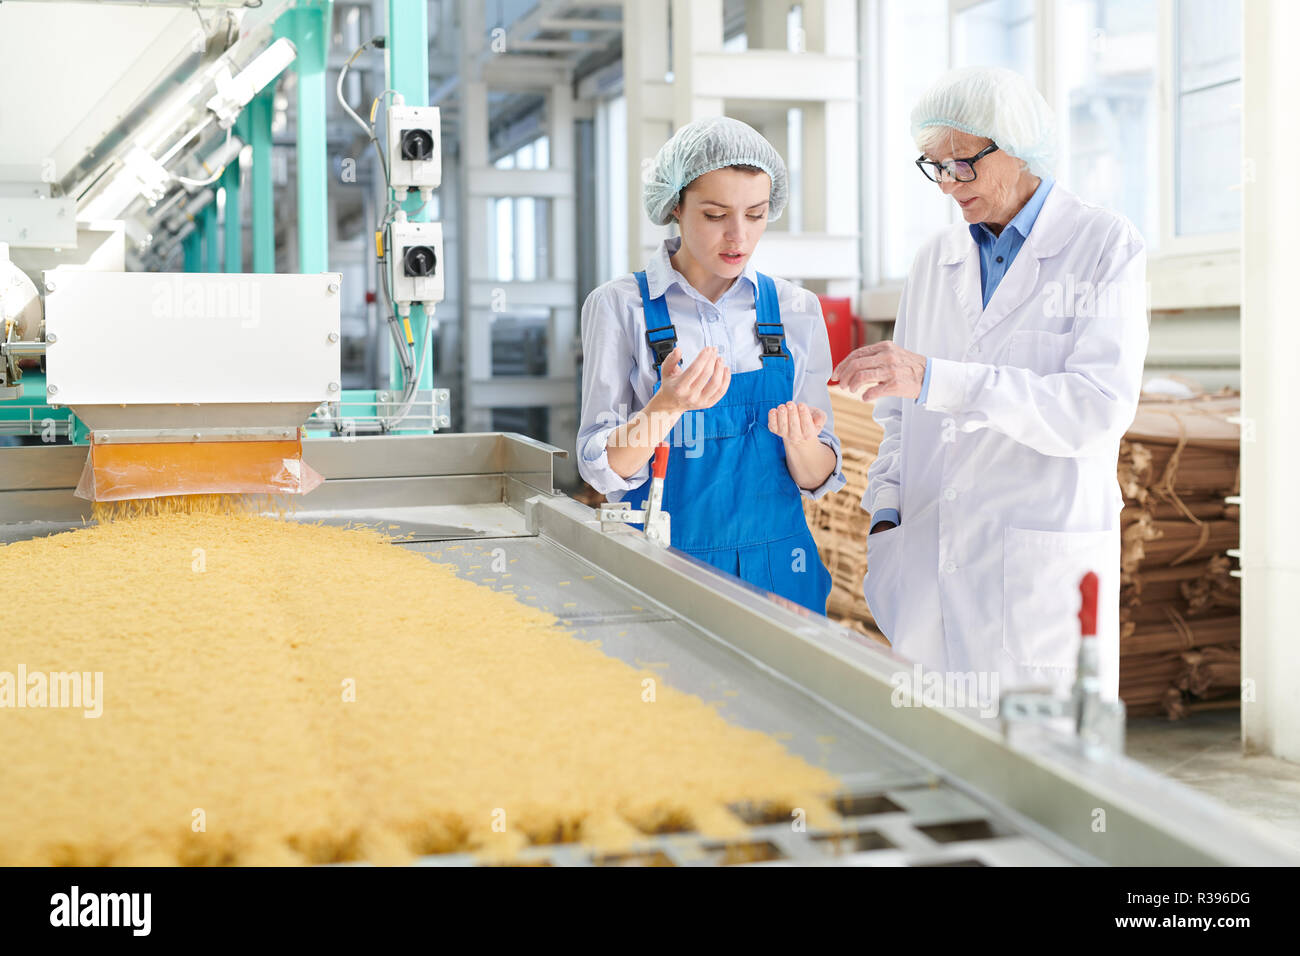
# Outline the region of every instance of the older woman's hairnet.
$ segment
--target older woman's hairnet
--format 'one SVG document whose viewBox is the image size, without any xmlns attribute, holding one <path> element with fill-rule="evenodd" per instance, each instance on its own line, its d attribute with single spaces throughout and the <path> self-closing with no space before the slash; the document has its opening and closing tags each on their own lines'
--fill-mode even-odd
<svg viewBox="0 0 1300 956">
<path fill-rule="evenodd" d="M 952 70 L 939 79 L 917 102 L 911 116 L 911 134 L 923 152 L 933 143 L 937 128 L 948 128 L 993 140 L 1002 150 L 1024 161 L 1032 174 L 1041 177 L 1051 175 L 1055 164 L 1056 134 L 1054 115 L 1046 101 L 1025 77 L 1009 69 L 998 67 L 966 67 Z"/>
<path fill-rule="evenodd" d="M 788 198 L 788 176 L 784 162 L 771 143 L 749 125 L 727 116 L 694 121 L 678 130 L 657 153 L 650 176 L 643 189 L 643 203 L 649 218 L 658 225 L 666 225 L 672 220 L 671 213 L 679 204 L 682 190 L 703 174 L 727 166 L 748 165 L 757 167 L 767 173 L 771 181 L 768 219 L 773 221 L 781 215 Z"/>
</svg>

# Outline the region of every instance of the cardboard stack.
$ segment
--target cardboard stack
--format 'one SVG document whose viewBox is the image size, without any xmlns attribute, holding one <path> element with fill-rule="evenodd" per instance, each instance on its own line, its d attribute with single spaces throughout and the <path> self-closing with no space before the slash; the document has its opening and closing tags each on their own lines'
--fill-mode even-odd
<svg viewBox="0 0 1300 956">
<path fill-rule="evenodd" d="M 1239 488 L 1239 427 L 1230 420 L 1240 413 L 1240 398 L 1228 394 L 1176 400 L 1145 398 L 1121 446 L 1117 475 L 1126 501 L 1122 517 L 1121 602 L 1121 695 L 1133 715 L 1164 713 L 1175 719 L 1197 710 L 1237 706 L 1240 662 L 1240 588 L 1228 550 L 1238 546 L 1238 508 L 1224 500 Z M 878 451 L 882 431 L 871 417 L 873 407 L 847 391 L 831 387 L 836 432 L 843 446 L 845 489 L 815 501 L 805 500 L 805 514 L 833 580 L 828 616 L 883 643 L 862 594 L 869 516 L 860 506 L 869 468 Z"/>
<path fill-rule="evenodd" d="M 833 385 L 830 392 L 835 431 L 841 442 L 846 486 L 837 493 L 826 495 L 816 501 L 804 499 L 805 514 L 822 559 L 831 573 L 833 582 L 827 609 L 829 618 L 883 643 L 888 643 L 876 628 L 862 592 L 862 582 L 866 572 L 866 536 L 868 532 L 869 514 L 861 509 L 861 499 L 866 490 L 868 469 L 876 457 L 883 432 L 872 417 L 873 403 L 864 403 L 858 395 Z"/>
<path fill-rule="evenodd" d="M 1120 446 L 1119 481 L 1125 500 L 1121 570 L 1121 695 L 1133 715 L 1164 713 L 1175 719 L 1197 710 L 1239 707 L 1240 637 L 1240 588 L 1228 550 L 1239 546 L 1238 507 L 1224 500 L 1239 491 L 1239 426 L 1232 420 L 1241 413 L 1239 396 L 1225 394 L 1176 400 L 1142 399 L 1136 419 Z"/>
</svg>

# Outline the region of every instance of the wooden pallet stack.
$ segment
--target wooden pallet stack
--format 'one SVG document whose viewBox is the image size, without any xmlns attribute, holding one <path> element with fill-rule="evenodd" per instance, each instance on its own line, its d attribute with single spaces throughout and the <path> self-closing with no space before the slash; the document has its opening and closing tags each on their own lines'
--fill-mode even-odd
<svg viewBox="0 0 1300 956">
<path fill-rule="evenodd" d="M 1239 491 L 1239 426 L 1231 420 L 1240 414 L 1239 396 L 1223 394 L 1179 400 L 1143 399 L 1135 421 L 1120 446 L 1119 479 L 1125 499 L 1121 569 L 1121 662 L 1120 693 L 1132 715 L 1164 713 L 1175 719 L 1197 710 L 1239 707 L 1240 637 L 1240 588 L 1228 550 L 1239 546 L 1238 507 L 1224 500 Z"/>
<path fill-rule="evenodd" d="M 1224 500 L 1239 488 L 1239 428 L 1229 420 L 1240 413 L 1240 399 L 1232 394 L 1180 400 L 1144 399 L 1134 423 L 1121 445 L 1118 474 L 1126 505 L 1122 516 L 1121 605 L 1121 695 L 1134 715 L 1166 713 L 1174 719 L 1198 710 L 1237 706 L 1240 647 L 1240 588 L 1227 552 L 1238 545 L 1238 508 Z M 878 451 L 882 431 L 871 417 L 872 406 L 842 389 L 830 389 L 836 429 L 844 450 L 845 489 L 816 501 L 805 501 L 805 512 L 822 557 L 834 577 L 827 615 L 883 642 L 861 592 L 869 517 L 860 507 L 868 470 Z"/>
<path fill-rule="evenodd" d="M 864 403 L 858 395 L 832 385 L 830 392 L 835 431 L 842 444 L 843 471 L 848 484 L 837 493 L 826 495 L 815 501 L 804 499 L 805 514 L 822 559 L 832 574 L 832 588 L 826 612 L 830 618 L 882 643 L 888 643 L 876 627 L 862 592 L 862 582 L 866 572 L 866 536 L 868 532 L 869 514 L 861 509 L 861 499 L 866 490 L 868 469 L 876 457 L 883 432 L 872 416 L 874 403 Z"/>
</svg>

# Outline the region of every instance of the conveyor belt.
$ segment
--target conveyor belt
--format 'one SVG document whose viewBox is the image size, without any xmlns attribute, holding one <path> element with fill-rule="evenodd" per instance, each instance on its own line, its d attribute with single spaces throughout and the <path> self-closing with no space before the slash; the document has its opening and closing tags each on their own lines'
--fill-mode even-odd
<svg viewBox="0 0 1300 956">
<path fill-rule="evenodd" d="M 580 639 L 599 642 L 604 653 L 659 674 L 666 684 L 710 702 L 732 723 L 770 733 L 797 755 L 838 775 L 846 785 L 836 802 L 846 824 L 844 833 L 793 828 L 785 813 L 749 807 L 734 808 L 752 827 L 748 837 L 721 843 L 688 833 L 651 837 L 628 854 L 605 855 L 579 845 L 542 846 L 527 850 L 522 859 L 544 865 L 693 865 L 787 860 L 812 863 L 851 859 L 877 865 L 1025 865 L 1066 863 L 1084 858 L 1045 833 L 1030 839 L 1028 821 L 1011 822 L 1009 813 L 974 800 L 930 770 L 692 624 L 689 620 L 547 538 L 529 533 L 523 513 L 504 503 L 467 503 L 458 505 L 301 510 L 296 520 L 372 526 L 412 541 L 401 545 L 455 567 L 461 576 L 553 614 Z M 425 864 L 471 863 L 472 855 L 426 857 Z"/>
<path fill-rule="evenodd" d="M 532 848 L 525 859 L 556 864 L 644 864 L 675 865 L 773 861 L 826 862 L 852 855 L 855 861 L 880 865 L 1019 865 L 1067 863 L 1071 858 L 1070 849 L 1044 836 L 1026 837 L 1027 821 L 1012 823 L 1006 811 L 981 804 L 944 781 L 941 776 L 818 702 L 621 580 L 543 537 L 473 538 L 404 545 L 437 561 L 454 564 L 462 576 L 554 614 L 580 639 L 598 642 L 604 652 L 637 667 L 655 671 L 666 684 L 711 702 L 728 721 L 774 735 L 791 751 L 839 776 L 846 785 L 836 804 L 846 820 L 848 834 L 795 828 L 785 809 L 735 808 L 753 828 L 747 837 L 720 844 L 691 833 L 652 837 L 634 851 L 609 857 L 578 845 Z M 388 514 L 406 530 L 416 530 L 397 514 Z M 462 862 L 449 857 L 426 862 Z"/>
<path fill-rule="evenodd" d="M 328 481 L 304 502 L 297 519 L 375 525 L 411 539 L 401 545 L 453 565 L 462 576 L 546 610 L 614 657 L 659 674 L 664 683 L 713 703 L 727 720 L 777 736 L 793 752 L 839 776 L 845 786 L 837 801 L 848 835 L 795 826 L 787 808 L 735 807 L 752 828 L 744 838 L 720 843 L 689 832 L 650 836 L 635 850 L 609 859 L 578 843 L 532 847 L 524 858 L 543 865 L 649 863 L 688 865 L 744 862 L 855 863 L 882 865 L 966 865 L 1132 863 L 1294 863 L 1225 809 L 1122 758 L 1101 765 L 1081 757 L 1067 740 L 1030 728 L 1012 747 L 994 722 L 935 708 L 901 709 L 891 704 L 891 676 L 910 666 L 863 637 L 804 611 L 787 607 L 678 553 L 657 548 L 631 529 L 602 533 L 595 513 L 550 489 L 550 448 L 516 435 L 468 435 L 307 442 L 307 459 Z M 0 450 L 0 541 L 78 527 L 87 509 L 69 495 L 85 451 L 68 447 Z M 1097 807 L 1107 810 L 1107 832 L 1092 830 Z M 470 857 L 446 856 L 422 860 L 430 864 L 466 863 Z"/>
</svg>

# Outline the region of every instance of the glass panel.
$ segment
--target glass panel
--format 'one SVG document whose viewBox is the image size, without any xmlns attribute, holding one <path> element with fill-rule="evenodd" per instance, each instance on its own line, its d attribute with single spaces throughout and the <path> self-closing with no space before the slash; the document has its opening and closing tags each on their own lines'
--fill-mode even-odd
<svg viewBox="0 0 1300 956">
<path fill-rule="evenodd" d="M 1237 79 L 1241 77 L 1242 11 L 1240 0 L 1178 0 L 1178 32 L 1179 92 L 1186 92 Z"/>
<path fill-rule="evenodd" d="M 1241 79 L 1242 17 L 1241 0 L 1177 0 L 1177 18 L 1176 137 L 1175 231 L 1179 236 L 1239 231 L 1241 208 L 1239 190 L 1232 188 L 1241 182 Z"/>
<path fill-rule="evenodd" d="M 506 431 L 515 432 L 544 441 L 549 438 L 549 409 L 545 407 L 517 408 L 510 407 L 492 409 L 492 430 L 497 431 Z"/>
<path fill-rule="evenodd" d="M 957 14 L 954 32 L 954 66 L 982 65 L 1001 66 L 1015 70 L 1030 79 L 1035 79 L 1033 0 L 986 0 Z"/>
<path fill-rule="evenodd" d="M 1059 10 L 1057 61 L 1063 88 L 1062 101 L 1055 105 L 1060 123 L 1061 154 L 1057 164 L 1057 177 L 1083 198 L 1124 214 L 1146 238 L 1149 249 L 1154 248 L 1159 234 L 1158 206 L 1160 181 L 1156 87 L 1155 83 L 1158 54 L 1158 7 L 1155 0 L 1068 0 Z"/>
<path fill-rule="evenodd" d="M 496 225 L 495 236 L 496 265 L 495 274 L 498 281 L 513 281 L 515 273 L 514 250 L 513 200 L 509 198 L 496 199 L 495 221 Z"/>
<path fill-rule="evenodd" d="M 748 50 L 747 35 L 742 32 L 724 40 L 723 49 L 724 52 L 733 53 L 744 52 Z"/>
<path fill-rule="evenodd" d="M 803 232 L 803 148 L 803 108 L 791 108 L 787 111 L 786 120 L 787 134 L 786 141 L 788 145 L 786 157 L 788 188 L 788 201 L 783 216 L 786 220 L 784 228 L 793 234 Z"/>
<path fill-rule="evenodd" d="M 534 149 L 531 143 L 523 146 L 518 149 L 515 154 L 515 168 L 522 170 L 534 169 Z"/>
<path fill-rule="evenodd" d="M 1180 96 L 1178 121 L 1177 234 L 1182 235 L 1205 234 L 1240 230 L 1241 213 L 1240 190 L 1232 188 L 1241 182 L 1241 84 L 1240 80 Z"/>
<path fill-rule="evenodd" d="M 517 270 L 515 278 L 522 281 L 531 281 L 537 279 L 537 247 L 535 229 L 535 200 L 530 197 L 522 197 L 515 200 L 515 224 L 516 228 L 515 241 Z"/>
<path fill-rule="evenodd" d="M 553 276 L 550 256 L 551 244 L 551 213 L 553 200 L 549 198 L 537 198 L 533 200 L 534 210 L 534 234 L 536 238 L 532 245 L 535 264 L 535 278 L 542 279 L 549 278 Z"/>
<path fill-rule="evenodd" d="M 596 219 L 598 261 L 595 282 L 605 282 L 628 271 L 628 191 L 626 99 L 622 95 L 602 102 L 597 110 L 598 168 Z"/>
<path fill-rule="evenodd" d="M 513 309 L 510 314 L 494 315 L 491 328 L 491 365 L 493 377 L 546 376 L 548 367 L 548 344 L 549 311 L 542 309 Z"/>
<path fill-rule="evenodd" d="M 918 248 L 933 233 L 950 222 L 952 202 L 918 172 L 912 161 L 920 154 L 910 134 L 910 114 L 915 103 L 925 91 L 947 68 L 948 0 L 885 0 L 881 10 L 883 33 L 887 40 L 881 45 L 882 67 L 883 140 L 876 143 L 867 142 L 865 148 L 877 151 L 884 182 L 879 198 L 882 280 L 905 278 Z"/>
</svg>

